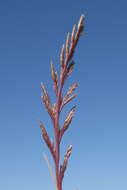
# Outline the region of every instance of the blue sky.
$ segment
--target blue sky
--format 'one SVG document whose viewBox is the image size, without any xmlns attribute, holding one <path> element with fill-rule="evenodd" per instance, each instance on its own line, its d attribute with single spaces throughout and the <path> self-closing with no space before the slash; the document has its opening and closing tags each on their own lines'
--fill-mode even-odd
<svg viewBox="0 0 127 190">
<path fill-rule="evenodd" d="M 40 95 L 41 95 L 40 84 L 43 81 L 48 88 L 51 96 L 53 91 L 50 76 L 50 60 L 52 59 L 56 66 L 59 67 L 59 53 L 61 46 L 65 41 L 67 32 L 71 30 L 74 23 L 77 23 L 79 18 L 82 13 L 86 15 L 85 28 L 85 32 L 80 41 L 76 50 L 75 57 L 76 64 L 74 72 L 66 85 L 67 88 L 73 81 L 77 81 L 79 85 L 77 92 L 79 97 L 72 103 L 77 105 L 77 112 L 68 132 L 64 137 L 61 149 L 62 157 L 68 144 L 73 144 L 73 151 L 63 185 L 63 190 L 85 190 L 114 190 L 127 190 L 127 148 L 127 55 L 127 26 L 126 22 L 127 16 L 127 5 L 126 1 L 108 1 L 102 1 L 98 0 L 94 1 L 89 0 L 67 1 L 21 0 L 10 1 L 2 0 L 0 2 L 0 117 L 0 189 L 5 190 L 27 190 L 44 189 L 49 190 L 54 188 L 51 180 L 49 171 L 42 156 L 44 151 L 50 157 L 48 150 L 41 138 L 40 130 L 38 124 L 38 120 L 42 120 L 45 124 L 50 135 L 52 135 L 52 127 L 48 116 L 41 102 Z M 68 110 L 72 104 L 66 108 Z"/>
</svg>

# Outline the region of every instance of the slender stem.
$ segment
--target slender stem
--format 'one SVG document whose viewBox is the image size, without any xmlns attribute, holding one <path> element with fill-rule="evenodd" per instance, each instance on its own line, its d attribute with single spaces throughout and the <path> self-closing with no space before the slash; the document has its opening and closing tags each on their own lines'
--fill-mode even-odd
<svg viewBox="0 0 127 190">
<path fill-rule="evenodd" d="M 56 114 L 55 123 L 55 133 L 56 149 L 56 163 L 55 161 L 56 174 L 57 186 L 58 190 L 62 190 L 62 186 L 61 181 L 59 167 L 60 169 L 60 145 L 59 136 L 60 138 L 59 129 L 59 124 L 60 110 L 61 102 L 62 96 L 61 98 L 63 85 L 61 84 L 60 83 L 60 87 L 57 100 Z"/>
<path fill-rule="evenodd" d="M 57 186 L 58 190 L 62 190 L 62 182 L 59 169 L 60 167 L 60 141 L 59 126 L 60 109 L 61 105 L 62 95 L 62 91 L 65 80 L 65 73 L 68 63 L 70 55 L 71 53 L 72 55 L 72 48 L 66 59 L 65 64 L 61 78 L 59 91 L 57 99 L 56 115 L 55 122 L 55 133 L 56 149 L 56 163 L 55 161 L 56 174 Z"/>
<path fill-rule="evenodd" d="M 57 186 L 58 190 L 62 190 L 62 182 L 59 169 L 60 167 L 60 141 L 59 126 L 60 109 L 61 105 L 62 97 L 62 91 L 66 76 L 65 77 L 66 70 L 68 63 L 71 58 L 71 56 L 73 52 L 74 46 L 75 48 L 75 42 L 72 46 L 68 55 L 66 58 L 64 67 L 63 72 L 61 77 L 60 86 L 57 99 L 56 115 L 56 116 L 54 124 L 55 133 L 56 149 L 56 157 L 55 164 L 56 174 Z"/>
</svg>

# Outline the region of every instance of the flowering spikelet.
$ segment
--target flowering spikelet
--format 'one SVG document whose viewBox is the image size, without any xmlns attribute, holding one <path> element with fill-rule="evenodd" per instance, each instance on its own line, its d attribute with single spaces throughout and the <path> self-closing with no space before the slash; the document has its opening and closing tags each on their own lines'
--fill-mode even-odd
<svg viewBox="0 0 127 190">
<path fill-rule="evenodd" d="M 75 38 L 76 29 L 76 25 L 75 23 L 72 30 L 71 39 L 71 44 L 74 42 Z"/>
<path fill-rule="evenodd" d="M 63 129 L 64 128 L 65 130 L 70 124 L 72 120 L 75 110 L 76 106 L 74 106 L 69 113 L 64 123 Z"/>
<path fill-rule="evenodd" d="M 63 180 L 64 174 L 67 167 L 68 161 L 69 158 L 72 152 L 72 145 L 69 145 L 69 146 L 65 155 L 64 158 L 63 164 L 60 166 L 60 170 L 61 180 Z"/>
<path fill-rule="evenodd" d="M 71 100 L 77 96 L 77 94 L 75 94 L 71 96 L 63 102 L 63 106 L 70 102 Z"/>
<path fill-rule="evenodd" d="M 66 120 L 65 118 L 64 124 L 60 131 L 60 142 L 61 140 L 61 139 L 64 133 L 68 128 L 73 118 L 75 111 L 76 106 L 74 106 L 71 110 L 67 116 Z"/>
<path fill-rule="evenodd" d="M 69 89 L 67 93 L 67 97 L 68 96 L 78 87 L 78 84 L 77 83 L 73 83 L 71 87 Z"/>
<path fill-rule="evenodd" d="M 54 159 L 55 159 L 55 149 L 54 145 L 51 141 L 45 128 L 43 124 L 40 122 L 40 127 L 42 132 L 42 136 L 45 142 L 49 148 L 52 154 Z"/>
<path fill-rule="evenodd" d="M 74 94 L 74 95 L 70 96 L 72 93 L 77 88 L 78 85 L 77 85 L 77 83 L 73 83 L 67 92 L 66 95 L 64 96 L 63 101 L 62 101 L 61 108 L 60 108 L 60 112 L 67 103 L 69 102 L 78 95 L 77 94 Z M 69 97 L 70 96 L 70 97 Z"/>
<path fill-rule="evenodd" d="M 54 69 L 54 65 L 51 61 L 50 65 L 51 63 L 51 72 L 52 80 L 55 81 L 56 79 L 55 70 Z"/>
<path fill-rule="evenodd" d="M 83 32 L 84 26 L 84 17 L 85 19 L 84 15 L 81 15 L 78 25 L 78 29 L 76 33 L 76 35 L 75 39 L 76 37 L 75 41 L 75 45 L 77 45 L 77 43 L 82 32 Z"/>
<path fill-rule="evenodd" d="M 41 83 L 41 87 L 43 91 L 43 96 L 46 96 L 47 98 L 47 92 L 45 87 L 43 83 Z"/>
<path fill-rule="evenodd" d="M 69 48 L 71 36 L 70 33 L 68 33 L 66 43 L 66 58 L 68 56 L 69 52 Z"/>
<path fill-rule="evenodd" d="M 82 14 L 79 20 L 78 25 L 78 29 L 81 29 L 79 28 L 84 27 L 84 15 Z"/>
<path fill-rule="evenodd" d="M 74 28 L 75 32 L 75 38 L 73 38 L 73 43 L 71 44 L 70 51 L 68 58 L 68 61 L 70 61 L 74 54 L 75 47 L 76 47 L 80 37 L 83 31 L 84 27 L 84 17 L 85 19 L 84 15 L 81 15 L 80 19 L 78 23 L 77 32 Z"/>
<path fill-rule="evenodd" d="M 54 116 L 53 113 L 52 105 L 47 91 L 44 85 L 44 84 L 41 83 L 41 86 L 43 93 L 42 97 L 41 97 L 46 108 L 51 118 L 53 119 Z"/>
<path fill-rule="evenodd" d="M 60 62 L 62 69 L 64 66 L 64 54 L 65 48 L 64 43 L 61 49 L 60 58 Z"/>
<path fill-rule="evenodd" d="M 69 76 L 73 71 L 75 62 L 72 60 L 70 64 L 68 65 L 67 70 L 67 76 Z"/>
<path fill-rule="evenodd" d="M 54 85 L 53 84 L 55 92 L 56 96 L 58 95 L 58 75 L 54 68 L 54 64 L 52 62 L 50 63 L 51 67 L 51 75 Z"/>
</svg>

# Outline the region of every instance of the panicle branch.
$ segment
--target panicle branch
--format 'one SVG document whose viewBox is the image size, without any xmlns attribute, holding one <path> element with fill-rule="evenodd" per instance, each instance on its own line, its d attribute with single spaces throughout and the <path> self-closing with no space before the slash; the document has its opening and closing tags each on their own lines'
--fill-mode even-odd
<svg viewBox="0 0 127 190">
<path fill-rule="evenodd" d="M 76 106 L 75 106 L 73 107 L 72 108 L 68 114 L 64 122 L 64 124 L 62 128 L 60 130 L 60 142 L 64 133 L 68 128 L 72 121 L 76 108 Z"/>
<path fill-rule="evenodd" d="M 45 107 L 47 110 L 52 120 L 54 120 L 54 116 L 53 107 L 50 100 L 48 93 L 43 83 L 41 83 L 41 86 L 43 94 L 42 94 L 41 98 L 45 106 Z"/>
<path fill-rule="evenodd" d="M 51 61 L 51 76 L 53 81 L 55 93 L 57 98 L 58 95 L 58 73 L 55 71 L 54 66 L 54 65 Z"/>
<path fill-rule="evenodd" d="M 68 161 L 69 158 L 72 152 L 72 145 L 69 145 L 69 146 L 64 157 L 64 159 L 63 163 L 60 167 L 60 172 L 61 182 L 63 180 L 64 174 L 67 167 Z"/>
<path fill-rule="evenodd" d="M 64 43 L 61 49 L 60 58 L 60 63 L 62 68 L 64 68 L 64 64 L 65 54 L 64 56 L 65 52 L 65 48 Z"/>
<path fill-rule="evenodd" d="M 69 49 L 71 37 L 70 33 L 68 32 L 66 43 L 66 59 L 68 57 L 69 51 L 71 49 Z"/>
<path fill-rule="evenodd" d="M 62 49 L 60 55 L 61 74 L 60 78 L 60 82 L 61 86 L 63 86 L 66 79 L 72 72 L 74 67 L 75 62 L 72 60 L 71 60 L 74 54 L 74 52 L 80 37 L 83 31 L 84 27 L 84 15 L 81 15 L 78 25 L 77 30 L 76 32 L 76 25 L 73 26 L 72 33 L 68 33 L 66 42 L 65 46 L 66 44 L 66 58 L 65 55 L 64 46 L 63 44 Z"/>
<path fill-rule="evenodd" d="M 56 160 L 55 151 L 55 147 L 53 141 L 51 141 L 45 128 L 43 124 L 42 123 L 41 121 L 40 123 L 40 129 L 41 127 L 42 136 L 51 153 L 54 159 L 55 160 Z"/>
<path fill-rule="evenodd" d="M 66 94 L 63 98 L 63 99 L 60 111 L 61 111 L 64 106 L 74 98 L 78 95 L 76 94 L 75 94 L 70 97 L 69 97 L 72 93 L 78 86 L 77 83 L 73 83 L 69 89 Z"/>
</svg>

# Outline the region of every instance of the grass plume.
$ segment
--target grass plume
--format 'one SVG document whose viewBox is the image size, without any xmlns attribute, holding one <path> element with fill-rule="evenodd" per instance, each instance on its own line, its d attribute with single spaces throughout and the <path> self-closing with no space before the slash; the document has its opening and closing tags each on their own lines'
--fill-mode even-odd
<svg viewBox="0 0 127 190">
<path fill-rule="evenodd" d="M 76 97 L 76 93 L 72 95 L 73 91 L 77 88 L 77 83 L 72 84 L 64 97 L 63 96 L 63 87 L 68 77 L 70 76 L 74 69 L 75 63 L 73 59 L 74 52 L 81 35 L 84 29 L 84 15 L 81 15 L 77 26 L 75 25 L 73 26 L 72 33 L 68 33 L 67 36 L 66 42 L 62 46 L 60 53 L 60 72 L 59 76 L 56 70 L 55 72 L 55 68 L 53 63 L 51 61 L 51 76 L 53 83 L 54 90 L 56 97 L 56 103 L 52 104 L 46 88 L 43 83 L 42 85 L 41 83 L 42 93 L 42 101 L 47 111 L 51 118 L 53 124 L 54 142 L 50 140 L 50 139 L 45 127 L 41 121 L 40 125 L 42 136 L 46 144 L 50 151 L 54 161 L 55 169 L 55 174 L 54 173 L 50 165 L 46 156 L 44 156 L 45 159 L 47 163 L 54 180 L 54 174 L 55 176 L 56 190 L 62 190 L 62 184 L 64 176 L 68 163 L 69 157 L 71 156 L 72 150 L 72 145 L 69 145 L 66 151 L 62 164 L 60 164 L 60 144 L 63 136 L 66 130 L 67 131 L 69 127 L 69 126 L 72 121 L 76 107 L 75 106 L 71 109 L 66 118 L 62 127 L 60 127 L 59 123 L 61 111 L 65 105 L 69 103 L 70 101 Z"/>
</svg>

